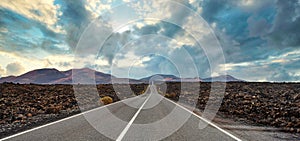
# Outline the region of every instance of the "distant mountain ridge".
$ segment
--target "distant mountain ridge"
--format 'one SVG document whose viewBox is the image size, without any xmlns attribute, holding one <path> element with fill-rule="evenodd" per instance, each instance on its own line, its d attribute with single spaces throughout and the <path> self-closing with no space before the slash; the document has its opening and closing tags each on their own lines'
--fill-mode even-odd
<svg viewBox="0 0 300 141">
<path fill-rule="evenodd" d="M 65 77 L 65 75 L 61 72 L 56 69 L 51 69 L 53 68 L 48 69 L 49 68 L 45 69 L 41 69 L 30 71 L 26 73 L 19 76 L 13 76 L 5 77 L 0 79 L 0 82 L 6 82 L 23 83 L 42 83 L 40 84 L 48 83 L 55 80 Z"/>
<path fill-rule="evenodd" d="M 6 82 L 21 83 L 26 83 L 47 84 L 72 84 L 73 82 L 72 78 L 73 78 L 72 74 L 75 73 L 74 75 L 75 75 L 79 82 L 83 78 L 86 82 L 90 82 L 92 81 L 98 83 L 110 83 L 112 78 L 116 78 L 113 76 L 87 68 L 79 69 L 73 69 L 65 71 L 58 71 L 57 69 L 51 68 L 50 69 L 46 68 L 47 69 L 39 69 L 28 72 L 19 76 L 14 76 L 4 77 L 0 79 L 0 83 Z"/>
<path fill-rule="evenodd" d="M 244 80 L 238 79 L 230 75 L 221 75 L 219 76 L 206 78 L 201 81 L 206 82 L 217 81 L 220 82 L 244 82 Z"/>
<path fill-rule="evenodd" d="M 229 75 L 224 75 L 202 79 L 200 78 L 180 78 L 174 75 L 160 74 L 152 75 L 138 80 L 129 78 L 118 78 L 112 75 L 100 72 L 87 68 L 77 69 L 73 69 L 65 71 L 60 71 L 54 68 L 46 68 L 44 69 L 39 69 L 30 71 L 19 76 L 11 76 L 0 78 L 0 83 L 9 82 L 25 84 L 33 83 L 38 84 L 71 84 L 75 82 L 87 82 L 92 83 L 96 82 L 98 84 L 120 83 L 124 83 L 128 82 L 133 83 L 148 83 L 151 79 L 156 76 L 164 80 L 159 81 L 176 82 L 200 82 L 198 81 L 207 82 L 217 81 L 222 82 L 231 82 L 244 81 Z M 72 80 L 74 74 L 76 80 Z"/>
<path fill-rule="evenodd" d="M 152 75 L 138 80 L 145 82 L 149 82 L 151 79 L 151 78 L 155 77 L 159 79 L 157 80 L 163 79 L 165 81 L 176 81 L 180 80 L 180 78 L 176 76 L 172 75 L 164 74 L 154 74 L 156 75 Z"/>
</svg>

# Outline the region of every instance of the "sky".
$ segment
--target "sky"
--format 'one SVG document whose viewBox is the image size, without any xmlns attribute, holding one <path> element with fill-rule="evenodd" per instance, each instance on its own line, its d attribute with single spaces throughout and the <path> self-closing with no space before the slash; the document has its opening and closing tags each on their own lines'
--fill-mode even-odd
<svg viewBox="0 0 300 141">
<path fill-rule="evenodd" d="M 62 71 L 80 67 L 88 67 L 102 72 L 109 73 L 119 77 L 127 77 L 140 78 L 155 74 L 171 74 L 183 77 L 207 77 L 228 74 L 243 80 L 252 81 L 300 81 L 300 0 L 174 0 L 170 2 L 165 0 L 150 1 L 146 0 L 40 0 L 0 0 L 0 76 L 19 75 L 34 69 L 47 68 L 55 68 Z"/>
</svg>

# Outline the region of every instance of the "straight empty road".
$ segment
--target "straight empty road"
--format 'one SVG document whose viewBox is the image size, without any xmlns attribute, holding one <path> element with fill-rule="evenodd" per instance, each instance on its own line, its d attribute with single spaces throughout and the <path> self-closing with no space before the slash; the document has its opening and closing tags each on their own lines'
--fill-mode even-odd
<svg viewBox="0 0 300 141">
<path fill-rule="evenodd" d="M 88 111 L 68 118 L 39 127 L 1 139 L 1 140 L 18 141 L 31 141 L 38 140 L 36 141 L 44 140 L 49 141 L 56 140 L 87 140 L 92 141 L 119 140 L 117 141 L 126 140 L 188 140 L 194 141 L 203 140 L 223 140 L 227 141 L 232 140 L 241 140 L 235 136 L 211 123 L 210 123 L 203 129 L 199 129 L 199 124 L 208 124 L 205 120 L 182 107 L 158 94 L 154 85 L 150 85 L 146 94 L 132 98 L 127 99 L 122 101 Z"/>
</svg>

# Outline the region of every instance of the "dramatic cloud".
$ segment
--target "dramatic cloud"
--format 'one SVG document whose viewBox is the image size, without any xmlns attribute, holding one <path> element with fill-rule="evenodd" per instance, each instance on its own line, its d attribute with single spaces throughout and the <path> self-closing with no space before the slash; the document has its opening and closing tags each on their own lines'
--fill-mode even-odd
<svg viewBox="0 0 300 141">
<path fill-rule="evenodd" d="M 16 62 L 15 63 L 11 63 L 6 66 L 6 70 L 7 74 L 18 75 L 24 71 L 24 68 L 20 63 Z"/>
<path fill-rule="evenodd" d="M 112 7 L 111 2 L 112 1 L 107 1 L 105 2 L 97 0 L 87 0 L 85 4 L 85 9 L 87 9 L 87 11 L 91 12 L 91 14 L 93 18 L 97 18 L 101 15 L 105 14 L 105 12 L 109 12 Z"/>
<path fill-rule="evenodd" d="M 84 1 L 80 0 L 71 0 L 73 1 L 67 0 L 62 0 L 61 2 L 62 8 L 62 12 L 61 19 L 63 19 L 63 20 L 59 22 L 62 24 L 65 29 L 67 33 L 66 37 L 66 41 L 71 49 L 74 49 L 76 46 L 81 34 L 84 30 L 84 29 L 88 24 L 90 21 L 91 16 L 90 16 L 88 11 L 85 8 L 85 6 Z"/>
<path fill-rule="evenodd" d="M 1 18 L 0 20 L 0 24 L 2 31 L 0 34 L 0 46 L 1 46 L 0 50 L 2 51 L 18 53 L 21 56 L 30 56 L 38 58 L 46 54 L 44 52 L 51 53 L 61 53 L 61 51 L 67 50 L 62 40 L 58 40 L 64 35 L 60 34 L 57 34 L 51 30 L 47 28 L 47 26 L 37 21 L 32 20 L 25 17 L 24 16 L 9 10 L 0 8 L 0 14 Z"/>
<path fill-rule="evenodd" d="M 54 0 L 41 1 L 23 0 L 13 0 L 15 1 L 7 0 L 2 0 L 0 4 L 0 7 L 6 8 L 22 15 L 28 18 L 42 23 L 46 25 L 47 27 L 55 32 L 63 32 L 63 30 L 61 26 L 56 25 L 60 15 L 63 14 L 59 11 L 60 7 L 60 6 L 56 4 L 54 4 Z"/>
<path fill-rule="evenodd" d="M 299 57 L 300 53 L 298 50 L 287 50 L 286 52 L 281 54 L 277 54 L 276 56 L 271 56 L 266 59 L 263 59 L 259 60 L 240 63 L 231 63 L 225 64 L 228 73 L 233 74 L 237 77 L 243 78 L 248 80 L 251 81 L 299 81 L 300 71 L 300 66 L 298 65 L 300 61 Z"/>
<path fill-rule="evenodd" d="M 272 73 L 268 78 L 267 76 L 267 80 L 272 81 L 298 81 L 300 77 L 300 75 L 297 75 L 293 73 L 289 73 L 287 70 L 283 69 L 278 69 L 280 70 L 275 70 L 277 71 L 273 72 Z"/>
<path fill-rule="evenodd" d="M 272 29 L 269 34 L 268 37 L 269 40 L 272 45 L 282 47 L 280 48 L 290 47 L 288 46 L 294 47 L 298 47 L 299 49 L 300 43 L 300 31 L 299 27 L 300 23 L 300 4 L 298 0 L 296 0 L 282 1 L 278 0 L 276 4 L 277 8 L 277 12 L 273 25 Z"/>
<path fill-rule="evenodd" d="M 184 75 L 190 77 L 193 71 L 187 59 L 189 55 L 195 64 L 201 77 L 209 77 L 212 73 L 207 55 L 217 52 L 209 48 L 205 50 L 204 45 L 209 46 L 216 44 L 209 35 L 212 30 L 221 45 L 226 62 L 219 67 L 226 67 L 227 73 L 242 79 L 253 81 L 299 81 L 300 71 L 299 61 L 300 35 L 300 5 L 299 0 L 291 0 L 287 1 L 279 0 L 176 0 L 171 2 L 166 0 L 157 0 L 153 1 L 145 0 L 130 1 L 126 0 L 60 0 L 38 1 L 19 0 L 15 1 L 3 0 L 0 4 L 0 62 L 2 67 L 8 66 L 4 69 L 0 68 L 0 75 L 15 75 L 34 69 L 45 67 L 56 68 L 60 70 L 66 70 L 75 67 L 88 67 L 109 73 L 114 73 L 121 77 L 127 77 L 129 68 L 131 68 L 130 76 L 138 78 L 157 73 L 180 75 L 174 62 L 187 70 Z M 111 71 L 111 66 L 117 66 L 115 70 Z M 195 39 L 200 39 L 201 43 L 197 43 Z M 105 40 L 104 44 L 99 44 L 101 40 Z M 205 22 L 201 21 L 202 17 Z"/>
<path fill-rule="evenodd" d="M 257 20 L 253 18 L 255 17 L 251 17 L 247 20 L 248 22 L 249 36 L 252 37 L 259 37 L 263 35 L 266 35 L 269 31 L 271 27 L 271 23 L 270 25 L 265 19 L 261 19 Z"/>
</svg>

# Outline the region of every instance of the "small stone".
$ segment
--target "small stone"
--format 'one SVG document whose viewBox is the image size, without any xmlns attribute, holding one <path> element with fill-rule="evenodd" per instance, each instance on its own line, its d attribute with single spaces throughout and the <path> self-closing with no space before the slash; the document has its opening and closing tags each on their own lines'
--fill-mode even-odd
<svg viewBox="0 0 300 141">
<path fill-rule="evenodd" d="M 29 113 L 28 112 L 27 117 L 32 117 L 32 115 L 33 114 Z"/>
</svg>

